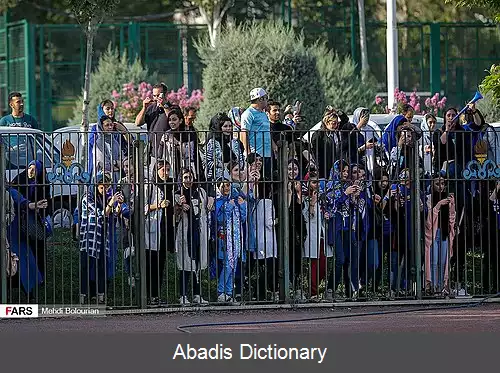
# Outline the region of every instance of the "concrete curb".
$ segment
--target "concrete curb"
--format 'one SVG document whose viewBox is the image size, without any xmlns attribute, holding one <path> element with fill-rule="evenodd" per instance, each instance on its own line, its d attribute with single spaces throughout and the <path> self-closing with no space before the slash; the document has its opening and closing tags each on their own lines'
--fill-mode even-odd
<svg viewBox="0 0 500 373">
<path fill-rule="evenodd" d="M 74 315 L 70 316 L 52 315 L 42 315 L 38 318 L 62 318 L 60 319 L 74 318 L 116 316 L 137 315 L 167 314 L 184 313 L 204 313 L 233 312 L 291 310 L 324 309 L 336 309 L 341 310 L 367 307 L 371 308 L 378 307 L 389 307 L 387 308 L 417 306 L 421 307 L 430 306 L 451 306 L 471 304 L 475 304 L 480 302 L 487 303 L 500 303 L 500 298 L 456 298 L 454 299 L 409 300 L 380 301 L 360 302 L 310 303 L 294 304 L 273 304 L 251 305 L 220 305 L 173 307 L 162 307 L 142 309 L 114 309 L 109 307 L 104 311 L 103 315 L 95 316 L 82 316 Z M 78 305 L 74 305 L 71 307 L 78 307 Z"/>
</svg>

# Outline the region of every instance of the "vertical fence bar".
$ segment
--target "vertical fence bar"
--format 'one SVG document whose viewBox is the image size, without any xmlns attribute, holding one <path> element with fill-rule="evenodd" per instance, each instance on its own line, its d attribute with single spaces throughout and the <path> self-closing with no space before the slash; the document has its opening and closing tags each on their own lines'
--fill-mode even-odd
<svg viewBox="0 0 500 373">
<path fill-rule="evenodd" d="M 0 227 L 1 231 L 0 238 L 0 280 L 1 288 L 0 292 L 1 296 L 0 300 L 0 304 L 7 304 L 7 277 L 6 270 L 7 264 L 6 259 L 6 249 L 7 251 L 6 242 L 7 233 L 5 216 L 6 212 L 5 205 L 6 202 L 4 197 L 5 195 L 5 151 L 2 139 L 0 137 L 0 184 L 3 188 L 0 188 Z"/>
<path fill-rule="evenodd" d="M 134 182 L 138 191 L 136 198 L 137 203 L 134 208 L 135 212 L 136 229 L 136 233 L 134 236 L 135 240 L 136 256 L 138 252 L 138 262 L 136 260 L 136 265 L 138 264 L 138 274 L 139 286 L 136 288 L 138 292 L 138 300 L 140 308 L 142 309 L 146 308 L 147 302 L 146 269 L 145 235 L 145 221 L 144 208 L 146 201 L 145 202 L 144 179 L 144 143 L 139 139 L 134 141 L 135 157 L 136 161 L 135 165 L 135 172 L 136 178 Z"/>
<path fill-rule="evenodd" d="M 412 199 L 414 200 L 413 205 L 414 213 L 412 214 L 414 218 L 413 221 L 414 226 L 412 230 L 414 250 L 415 251 L 414 264 L 416 287 L 416 295 L 418 300 L 422 299 L 422 283 L 421 279 L 422 271 L 421 272 L 422 266 L 421 257 L 422 253 L 421 248 L 421 213 L 420 209 L 421 203 L 420 180 L 420 167 L 418 151 L 418 144 L 415 144 L 412 152 L 413 158 L 413 167 L 412 167 L 414 175 L 411 176 L 413 183 L 412 189 L 413 193 Z"/>
<path fill-rule="evenodd" d="M 279 162 L 280 186 L 281 196 L 280 200 L 281 212 L 279 221 L 281 236 L 281 255 L 278 256 L 282 259 L 279 260 L 282 274 L 281 279 L 281 283 L 279 288 L 280 292 L 280 299 L 284 299 L 287 304 L 289 302 L 290 298 L 289 265 L 289 213 L 287 200 L 288 186 L 288 143 L 282 134 L 282 138 L 279 148 L 280 153 Z"/>
</svg>

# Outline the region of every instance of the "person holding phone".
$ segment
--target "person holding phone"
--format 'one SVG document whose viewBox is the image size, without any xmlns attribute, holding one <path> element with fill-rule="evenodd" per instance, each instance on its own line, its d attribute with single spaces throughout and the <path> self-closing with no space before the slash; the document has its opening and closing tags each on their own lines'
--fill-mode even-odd
<svg viewBox="0 0 500 373">
<path fill-rule="evenodd" d="M 117 258 L 117 248 L 116 219 L 119 213 L 118 206 L 124 202 L 123 193 L 114 191 L 111 176 L 101 172 L 96 175 L 95 186 L 85 193 L 82 199 L 82 210 L 80 230 L 80 264 L 81 268 L 80 289 L 80 304 L 85 304 L 89 297 L 91 303 L 105 304 L 105 298 L 106 282 L 114 277 Z"/>
<path fill-rule="evenodd" d="M 366 164 L 368 170 L 372 176 L 375 165 L 375 151 L 374 149 L 376 141 L 375 130 L 369 125 L 370 117 L 370 112 L 368 108 L 360 107 L 354 111 L 352 120 L 357 129 L 360 133 L 358 137 L 357 149 L 360 156 L 359 160 Z"/>
<path fill-rule="evenodd" d="M 148 164 L 154 165 L 156 158 L 162 158 L 160 144 L 163 134 L 170 129 L 170 127 L 166 112 L 172 105 L 167 100 L 168 87 L 164 83 L 160 83 L 153 86 L 152 93 L 152 97 L 146 97 L 143 102 L 143 107 L 136 117 L 135 124 L 140 127 L 146 124 L 146 129 L 148 133 L 148 138 L 149 142 L 148 147 L 148 156 L 152 159 L 148 159 Z"/>
<path fill-rule="evenodd" d="M 432 295 L 439 294 L 446 296 L 450 294 L 449 283 L 448 285 L 449 260 L 453 254 L 453 247 L 455 235 L 455 225 L 456 219 L 455 198 L 453 193 L 446 193 L 447 185 L 447 181 L 443 173 L 438 173 L 433 176 L 432 183 L 432 188 L 427 198 L 428 209 L 429 213 L 426 220 L 425 229 L 425 285 L 426 295 Z"/>
</svg>

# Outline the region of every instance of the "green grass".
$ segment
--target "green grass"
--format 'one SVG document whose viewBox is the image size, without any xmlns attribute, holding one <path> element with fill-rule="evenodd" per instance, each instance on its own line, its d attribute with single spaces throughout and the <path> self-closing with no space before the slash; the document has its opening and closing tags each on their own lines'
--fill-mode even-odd
<svg viewBox="0 0 500 373">
<path fill-rule="evenodd" d="M 46 273 L 45 282 L 38 289 L 38 304 L 78 304 L 79 300 L 80 273 L 79 268 L 79 258 L 80 254 L 77 242 L 73 240 L 70 230 L 58 229 L 47 244 Z M 115 277 L 108 282 L 106 297 L 108 306 L 118 308 L 137 307 L 137 289 L 129 285 L 123 258 L 123 250 L 119 250 Z M 179 303 L 179 272 L 176 265 L 176 253 L 168 253 L 163 282 L 161 289 L 161 298 L 169 305 L 173 306 Z M 467 284 L 470 295 L 482 295 L 482 255 L 476 252 L 467 254 Z M 202 296 L 213 304 L 217 301 L 217 279 L 210 279 L 209 270 L 203 270 L 200 276 L 202 287 Z M 11 296 L 13 302 L 27 302 L 26 296 L 18 289 L 12 289 Z M 304 261 L 303 277 L 304 290 L 307 294 L 309 288 L 307 281 L 309 267 L 308 263 Z M 388 267 L 387 259 L 385 257 L 383 267 L 382 290 L 387 290 L 386 275 Z M 251 275 L 252 291 L 256 292 L 257 279 L 255 271 Z M 329 259 L 328 264 L 330 277 L 333 269 L 333 259 Z M 319 285 L 320 293 L 325 290 L 324 282 Z M 251 297 L 247 294 L 245 298 L 248 302 Z M 135 286 L 139 286 L 138 277 Z M 374 287 L 369 284 L 368 290 Z"/>
</svg>

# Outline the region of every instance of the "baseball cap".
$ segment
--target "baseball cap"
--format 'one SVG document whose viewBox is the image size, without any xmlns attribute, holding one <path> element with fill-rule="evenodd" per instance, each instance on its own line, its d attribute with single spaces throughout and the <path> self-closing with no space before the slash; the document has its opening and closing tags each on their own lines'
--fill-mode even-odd
<svg viewBox="0 0 500 373">
<path fill-rule="evenodd" d="M 250 99 L 251 101 L 257 99 L 267 96 L 267 92 L 262 88 L 254 88 L 250 93 Z"/>
</svg>

